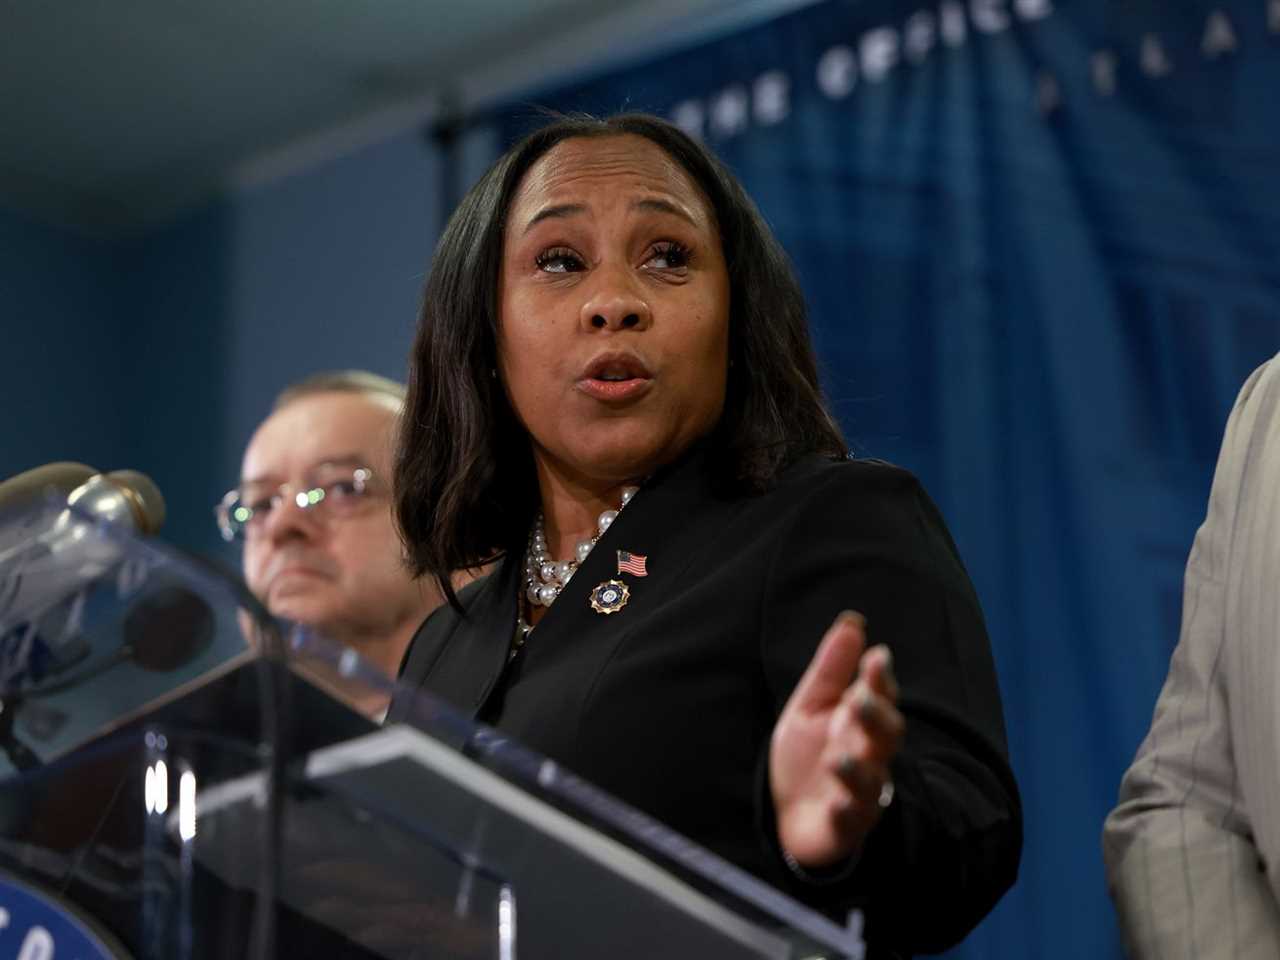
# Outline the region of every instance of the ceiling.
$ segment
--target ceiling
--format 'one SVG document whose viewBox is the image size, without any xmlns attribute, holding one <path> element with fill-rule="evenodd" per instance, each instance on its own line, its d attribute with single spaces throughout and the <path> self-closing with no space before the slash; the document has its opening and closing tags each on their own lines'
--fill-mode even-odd
<svg viewBox="0 0 1280 960">
<path fill-rule="evenodd" d="M 405 130 L 429 118 L 444 96 L 466 108 L 573 72 L 635 57 L 797 5 L 804 0 L 474 0 L 447 3 L 433 0 L 227 0 L 203 4 L 185 0 L 83 0 L 72 4 L 9 0 L 0 11 L 0 204 L 80 231 L 111 236 L 144 230 L 234 184 L 245 170 L 274 168 L 263 161 L 290 151 L 317 161 L 357 144 Z"/>
</svg>

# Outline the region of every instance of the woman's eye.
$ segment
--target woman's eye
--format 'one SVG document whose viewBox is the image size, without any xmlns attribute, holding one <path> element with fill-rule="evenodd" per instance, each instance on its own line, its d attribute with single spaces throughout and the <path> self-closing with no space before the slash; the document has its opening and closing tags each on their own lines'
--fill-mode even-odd
<svg viewBox="0 0 1280 960">
<path fill-rule="evenodd" d="M 563 248 L 553 248 L 539 254 L 535 261 L 538 269 L 550 273 L 565 273 L 574 272 L 582 269 L 583 264 L 580 258 L 570 250 Z"/>
<path fill-rule="evenodd" d="M 667 270 L 677 270 L 688 266 L 689 256 L 689 250 L 681 244 L 674 242 L 663 242 L 654 245 L 646 262 L 658 269 Z"/>
</svg>

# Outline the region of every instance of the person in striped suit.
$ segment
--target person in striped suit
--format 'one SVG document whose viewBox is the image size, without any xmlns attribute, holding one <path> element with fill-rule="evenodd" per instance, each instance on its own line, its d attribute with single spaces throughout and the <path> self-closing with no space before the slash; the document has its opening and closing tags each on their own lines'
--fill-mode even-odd
<svg viewBox="0 0 1280 960">
<path fill-rule="evenodd" d="M 1213 483 L 1206 518 L 1196 536 L 1186 570 L 1182 630 L 1150 729 L 1121 785 L 1120 800 L 1104 827 L 1104 849 L 1109 883 L 1127 949 L 1134 958 L 1180 957 L 1245 959 L 1280 957 L 1280 590 L 1280 359 L 1273 358 L 1247 379 L 1230 416 Z"/>
</svg>

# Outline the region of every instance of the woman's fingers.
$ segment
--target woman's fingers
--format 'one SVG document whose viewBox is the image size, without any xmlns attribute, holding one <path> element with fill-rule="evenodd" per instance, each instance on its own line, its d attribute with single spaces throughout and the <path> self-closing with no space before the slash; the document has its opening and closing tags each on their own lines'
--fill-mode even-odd
<svg viewBox="0 0 1280 960">
<path fill-rule="evenodd" d="M 850 757 L 859 762 L 885 766 L 897 752 L 905 731 L 905 719 L 894 703 L 871 690 L 868 684 L 861 680 L 849 688 L 832 714 L 827 729 L 827 741 L 824 752 L 831 766 L 840 763 L 842 757 Z"/>
<path fill-rule="evenodd" d="M 846 611 L 838 615 L 823 637 L 815 654 L 796 687 L 790 700 L 791 705 L 807 713 L 828 709 L 839 701 L 858 671 L 865 644 L 865 621 L 861 614 L 851 611 Z"/>
<path fill-rule="evenodd" d="M 863 657 L 860 667 L 860 675 L 875 692 L 894 703 L 898 700 L 899 690 L 893 668 L 892 653 L 883 643 L 870 648 Z"/>
<path fill-rule="evenodd" d="M 887 778 L 887 771 L 882 765 L 860 759 L 849 753 L 845 753 L 838 756 L 834 765 L 833 773 L 840 782 L 852 792 L 854 801 L 863 806 L 868 799 L 878 796 L 881 786 Z"/>
<path fill-rule="evenodd" d="M 853 695 L 850 706 L 863 729 L 874 743 L 883 749 L 887 748 L 891 754 L 895 750 L 905 730 L 905 719 L 892 701 L 871 691 L 869 687 L 864 687 Z"/>
<path fill-rule="evenodd" d="M 882 644 L 866 649 L 867 626 L 859 614 L 843 613 L 827 631 L 774 730 L 769 774 L 778 818 L 778 835 L 786 851 L 801 865 L 831 864 L 856 852 L 892 799 L 893 785 L 888 766 L 900 747 L 907 725 L 896 703 L 899 693 L 890 650 Z"/>
<path fill-rule="evenodd" d="M 889 766 L 905 734 L 905 720 L 897 705 L 899 690 L 889 649 L 883 644 L 866 649 L 866 623 L 859 614 L 841 614 L 827 631 L 774 730 L 770 776 L 779 823 L 779 837 L 787 851 L 802 865 L 824 865 L 855 853 L 894 795 Z"/>
<path fill-rule="evenodd" d="M 905 729 L 905 721 L 894 705 L 883 698 L 867 692 L 853 695 L 840 709 L 848 712 L 848 725 L 843 733 L 833 737 L 827 752 L 829 767 L 836 780 L 847 792 L 835 801 L 836 812 L 857 816 L 870 813 L 875 814 L 885 805 L 885 796 L 892 796 L 891 776 L 888 765 L 896 753 Z"/>
</svg>

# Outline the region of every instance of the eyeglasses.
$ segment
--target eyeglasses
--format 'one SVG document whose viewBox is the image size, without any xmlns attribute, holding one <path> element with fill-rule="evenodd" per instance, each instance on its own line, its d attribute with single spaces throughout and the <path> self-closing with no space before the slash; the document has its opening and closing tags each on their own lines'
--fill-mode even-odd
<svg viewBox="0 0 1280 960">
<path fill-rule="evenodd" d="M 288 502 L 321 520 L 347 517 L 359 513 L 375 492 L 371 487 L 373 472 L 365 467 L 349 468 L 321 464 L 315 471 L 315 479 L 305 481 L 315 485 L 305 488 L 297 488 L 287 482 L 272 489 L 264 486 L 237 487 L 227 492 L 213 510 L 222 536 L 228 542 L 256 537 L 261 532 L 272 512 Z"/>
</svg>

